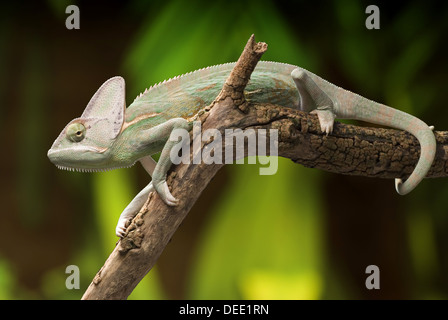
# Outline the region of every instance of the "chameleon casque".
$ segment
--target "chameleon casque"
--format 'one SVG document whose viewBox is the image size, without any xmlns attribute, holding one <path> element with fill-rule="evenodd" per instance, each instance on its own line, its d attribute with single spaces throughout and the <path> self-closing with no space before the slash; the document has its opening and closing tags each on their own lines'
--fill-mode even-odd
<svg viewBox="0 0 448 320">
<path fill-rule="evenodd" d="M 49 159 L 60 169 L 83 171 L 101 171 L 131 166 L 139 161 L 152 177 L 152 181 L 134 198 L 121 214 L 116 230 L 117 237 L 125 236 L 126 223 L 136 215 L 146 200 L 149 192 L 155 190 L 167 205 L 176 206 L 178 202 L 169 191 L 166 181 L 166 174 L 172 163 L 170 159 L 170 150 L 177 142 L 168 140 L 172 130 L 182 128 L 190 131 L 194 117 L 199 111 L 212 102 L 219 93 L 235 63 L 228 63 L 198 70 L 163 82 L 151 87 L 138 96 L 127 109 L 125 101 L 125 83 L 123 77 L 114 77 L 106 81 L 92 97 L 81 117 L 73 120 L 64 128 L 48 152 Z M 414 170 L 407 180 L 396 179 L 396 189 L 399 194 L 408 194 L 425 177 L 435 157 L 436 143 L 432 128 L 414 116 L 368 99 L 339 87 L 300 67 L 282 63 L 262 61 L 258 63 L 246 88 L 246 99 L 252 102 L 267 102 L 287 107 L 294 107 L 304 111 L 317 114 L 322 131 L 327 135 L 332 132 L 335 118 L 360 120 L 407 131 L 414 135 L 419 141 L 421 148 L 420 158 Z M 155 162 L 151 156 L 161 151 L 159 162 Z"/>
</svg>

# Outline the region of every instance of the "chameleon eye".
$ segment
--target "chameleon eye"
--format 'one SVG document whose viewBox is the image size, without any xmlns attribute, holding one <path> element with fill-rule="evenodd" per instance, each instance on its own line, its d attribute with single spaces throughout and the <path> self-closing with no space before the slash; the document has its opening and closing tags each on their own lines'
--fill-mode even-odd
<svg viewBox="0 0 448 320">
<path fill-rule="evenodd" d="M 68 126 L 66 133 L 68 139 L 74 142 L 79 142 L 83 140 L 85 136 L 85 132 L 86 130 L 84 126 L 80 123 L 73 123 Z"/>
</svg>

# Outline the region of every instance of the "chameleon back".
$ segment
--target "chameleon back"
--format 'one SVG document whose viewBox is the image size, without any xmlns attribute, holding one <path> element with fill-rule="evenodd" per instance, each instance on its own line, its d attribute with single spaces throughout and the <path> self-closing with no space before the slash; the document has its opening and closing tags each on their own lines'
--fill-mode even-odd
<svg viewBox="0 0 448 320">
<path fill-rule="evenodd" d="M 149 113 L 160 114 L 160 123 L 172 118 L 179 117 L 187 119 L 193 116 L 200 110 L 211 103 L 220 92 L 235 63 L 228 63 L 197 70 L 162 82 L 151 87 L 137 97 L 131 105 L 126 109 L 126 122 L 130 122 L 137 117 Z M 247 100 L 256 103 L 271 103 L 286 106 L 294 106 L 298 107 L 300 99 L 299 94 L 291 77 L 290 73 L 296 67 L 291 65 L 273 62 L 260 62 L 253 73 L 245 92 Z"/>
</svg>

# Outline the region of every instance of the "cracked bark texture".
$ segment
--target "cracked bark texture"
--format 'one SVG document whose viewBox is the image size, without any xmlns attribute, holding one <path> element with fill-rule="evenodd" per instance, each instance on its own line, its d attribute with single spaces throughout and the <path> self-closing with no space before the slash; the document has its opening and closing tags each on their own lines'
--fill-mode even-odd
<svg viewBox="0 0 448 320">
<path fill-rule="evenodd" d="M 361 127 L 336 122 L 333 133 L 328 136 L 322 135 L 317 116 L 291 109 L 268 105 L 257 105 L 250 107 L 258 113 L 256 121 L 266 123 L 262 128 L 279 130 L 279 156 L 288 158 L 307 167 L 319 169 L 335 173 L 380 178 L 407 178 L 413 170 L 420 156 L 420 146 L 416 138 L 407 132 L 382 128 Z M 436 157 L 427 177 L 444 177 L 448 175 L 448 132 L 435 132 L 437 143 L 437 150 Z"/>
<path fill-rule="evenodd" d="M 256 64 L 268 47 L 265 43 L 256 43 L 252 35 L 217 99 L 200 115 L 203 131 L 213 127 L 223 133 L 225 129 L 278 129 L 278 155 L 287 158 L 305 166 L 342 174 L 358 175 L 379 178 L 406 178 L 412 171 L 418 160 L 420 147 L 417 140 L 410 134 L 397 130 L 377 128 L 365 128 L 336 122 L 333 134 L 326 136 L 321 133 L 317 116 L 291 109 L 268 104 L 248 104 L 244 98 L 244 89 Z M 173 167 L 168 175 L 167 182 L 174 196 L 181 201 L 178 207 L 167 207 L 156 194 L 151 193 L 146 203 L 128 227 L 127 235 L 118 241 L 117 245 L 84 294 L 83 299 L 126 299 L 138 283 L 151 269 L 176 230 L 211 179 L 223 165 L 219 164 L 207 165 L 203 163 L 197 165 L 189 164 L 181 164 Z M 436 137 L 438 144 L 437 155 L 428 177 L 442 177 L 448 175 L 448 132 L 437 132 Z M 395 192 L 391 180 L 391 192 Z"/>
</svg>

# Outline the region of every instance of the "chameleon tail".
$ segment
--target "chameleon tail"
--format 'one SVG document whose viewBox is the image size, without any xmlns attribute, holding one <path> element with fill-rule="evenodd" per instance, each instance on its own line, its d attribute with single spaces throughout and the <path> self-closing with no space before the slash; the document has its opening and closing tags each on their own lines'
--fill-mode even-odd
<svg viewBox="0 0 448 320">
<path fill-rule="evenodd" d="M 397 191 L 400 195 L 404 195 L 410 192 L 418 185 L 420 181 L 424 179 L 430 168 L 434 159 L 436 151 L 436 141 L 432 129 L 425 124 L 419 120 L 421 123 L 419 126 L 411 127 L 407 130 L 417 138 L 420 144 L 421 148 L 420 158 L 414 170 L 407 180 L 403 182 L 402 179 L 395 179 L 395 186 Z"/>
<path fill-rule="evenodd" d="M 430 169 L 436 153 L 436 140 L 431 127 L 419 119 L 402 111 L 391 108 L 385 105 L 370 101 L 360 96 L 361 102 L 364 107 L 356 110 L 356 119 L 407 131 L 416 137 L 419 142 L 421 149 L 420 158 L 414 170 L 406 181 L 403 182 L 402 179 L 395 179 L 395 185 L 397 192 L 401 195 L 409 194 L 425 177 Z"/>
</svg>

